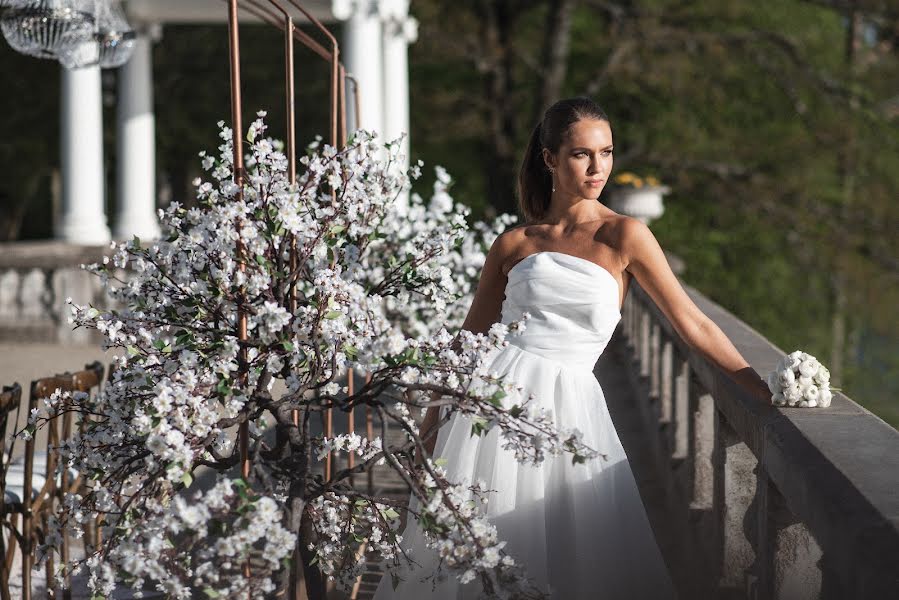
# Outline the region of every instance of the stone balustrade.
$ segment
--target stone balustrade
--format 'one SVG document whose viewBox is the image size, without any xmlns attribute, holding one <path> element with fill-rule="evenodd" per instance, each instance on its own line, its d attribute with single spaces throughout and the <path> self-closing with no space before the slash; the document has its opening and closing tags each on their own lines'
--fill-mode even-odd
<svg viewBox="0 0 899 600">
<path fill-rule="evenodd" d="M 622 311 L 622 321 L 613 348 L 624 356 L 646 431 L 653 432 L 645 442 L 651 446 L 667 501 L 670 523 L 684 552 L 674 574 L 685 598 L 748 598 L 752 600 L 782 600 L 899 598 L 899 431 L 837 391 L 827 409 L 771 407 L 758 402 L 697 351 L 686 345 L 644 290 L 633 281 Z M 685 285 L 694 303 L 720 327 L 763 378 L 785 353 L 714 302 Z"/>
<path fill-rule="evenodd" d="M 105 246 L 84 246 L 55 241 L 0 243 L 0 342 L 55 342 L 63 344 L 84 343 L 97 341 L 97 333 L 82 328 L 74 330 L 68 320 L 70 313 L 65 301 L 68 296 L 78 303 L 91 303 L 96 306 L 106 306 L 107 301 L 99 279 L 81 269 L 80 264 L 98 262 L 109 249 Z"/>
</svg>

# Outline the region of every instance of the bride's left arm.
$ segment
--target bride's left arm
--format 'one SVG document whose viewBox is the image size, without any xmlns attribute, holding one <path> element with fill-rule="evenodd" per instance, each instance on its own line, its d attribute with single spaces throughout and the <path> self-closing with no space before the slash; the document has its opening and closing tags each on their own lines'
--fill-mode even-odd
<svg viewBox="0 0 899 600">
<path fill-rule="evenodd" d="M 621 239 L 621 254 L 626 267 L 671 323 L 681 338 L 693 349 L 718 366 L 762 403 L 770 405 L 772 395 L 766 383 L 749 364 L 719 327 L 695 305 L 673 273 L 657 240 L 649 228 L 637 219 L 627 218 L 622 222 Z"/>
</svg>

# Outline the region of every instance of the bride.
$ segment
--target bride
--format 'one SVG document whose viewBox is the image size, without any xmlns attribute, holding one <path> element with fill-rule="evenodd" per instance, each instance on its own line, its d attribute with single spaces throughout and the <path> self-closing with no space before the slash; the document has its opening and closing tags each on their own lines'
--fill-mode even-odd
<svg viewBox="0 0 899 600">
<path fill-rule="evenodd" d="M 580 428 L 585 445 L 607 455 L 574 466 L 567 455 L 549 456 L 540 466 L 521 465 L 503 445 L 496 430 L 472 438 L 469 418 L 456 413 L 425 446 L 434 458 L 445 458 L 448 479 L 457 483 L 483 480 L 490 491 L 487 513 L 509 553 L 540 587 L 559 600 L 662 600 L 676 597 L 673 584 L 656 542 L 629 463 L 607 409 L 604 394 L 592 371 L 621 318 L 620 308 L 633 278 L 651 297 L 687 344 L 726 372 L 762 402 L 770 405 L 771 392 L 721 330 L 695 306 L 678 282 L 653 234 L 641 221 L 615 213 L 597 201 L 613 168 L 613 147 L 610 121 L 602 109 L 588 97 L 561 100 L 548 109 L 530 139 L 519 174 L 519 200 L 525 223 L 498 236 L 488 252 L 472 304 L 462 329 L 485 333 L 497 319 L 507 324 L 530 312 L 524 333 L 508 338 L 511 343 L 491 357 L 490 369 L 524 386 L 541 408 L 548 408 L 559 426 Z M 402 544 L 418 565 L 403 572 L 395 590 L 390 577 L 382 577 L 375 600 L 472 599 L 482 595 L 478 580 L 462 584 L 452 575 L 435 584 L 431 578 L 439 562 L 436 553 L 428 548 L 423 533 L 413 519 L 404 531 Z M 439 420 L 438 410 L 430 408 L 421 427 L 423 440 Z"/>
</svg>

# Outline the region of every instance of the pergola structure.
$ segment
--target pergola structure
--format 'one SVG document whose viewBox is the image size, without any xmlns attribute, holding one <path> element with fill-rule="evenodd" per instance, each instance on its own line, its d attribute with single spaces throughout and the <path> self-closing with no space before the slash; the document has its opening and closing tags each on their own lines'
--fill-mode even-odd
<svg viewBox="0 0 899 600">
<path fill-rule="evenodd" d="M 61 146 L 62 208 L 60 220 L 55 226 L 55 236 L 70 243 L 98 244 L 134 236 L 149 240 L 160 235 L 156 214 L 155 122 L 153 106 L 152 44 L 160 39 L 161 27 L 168 23 L 227 23 L 227 4 L 221 0 L 124 0 L 124 7 L 138 36 L 132 59 L 120 68 L 118 80 L 116 193 L 117 211 L 110 230 L 105 209 L 101 85 L 99 66 L 70 70 L 61 67 Z M 354 115 L 354 102 L 347 102 L 349 128 L 374 130 L 383 138 L 392 139 L 409 130 L 408 44 L 417 38 L 417 22 L 408 14 L 409 0 L 302 0 L 302 6 L 323 23 L 344 22 L 340 58 L 358 84 L 360 92 L 359 115 Z M 249 12 L 240 11 L 241 22 L 262 23 Z M 305 22 L 297 10 L 295 23 Z"/>
</svg>

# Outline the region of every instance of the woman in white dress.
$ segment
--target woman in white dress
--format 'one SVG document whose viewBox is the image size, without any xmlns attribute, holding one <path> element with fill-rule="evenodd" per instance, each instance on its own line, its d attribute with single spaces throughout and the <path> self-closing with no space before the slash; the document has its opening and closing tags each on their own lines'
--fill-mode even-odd
<svg viewBox="0 0 899 600">
<path fill-rule="evenodd" d="M 770 404 L 769 388 L 723 333 L 689 298 L 672 272 L 656 239 L 643 222 L 618 214 L 596 201 L 613 169 L 613 143 L 609 119 L 597 104 L 586 97 L 562 100 L 550 107 L 532 134 L 519 175 L 519 202 L 526 223 L 499 236 L 488 252 L 477 289 L 462 329 L 485 333 L 496 320 L 508 323 L 531 313 L 524 333 L 509 338 L 510 345 L 492 354 L 490 369 L 520 383 L 541 407 L 549 408 L 559 426 L 580 428 L 585 445 L 606 455 L 574 466 L 567 455 L 550 456 L 538 467 L 520 464 L 502 444 L 497 430 L 471 438 L 469 418 L 457 414 L 431 438 L 427 448 L 435 458 L 445 458 L 448 479 L 458 483 L 482 480 L 490 491 L 487 512 L 506 548 L 537 585 L 559 600 L 666 600 L 677 596 L 650 526 L 628 459 L 621 445 L 592 369 L 621 319 L 620 308 L 633 277 L 650 296 L 689 346 L 722 368 L 763 403 Z M 478 579 L 463 585 L 453 576 L 436 583 L 430 578 L 437 566 L 437 555 L 427 547 L 421 530 L 411 518 L 402 544 L 420 566 L 404 572 L 395 591 L 390 576 L 382 578 L 375 600 L 474 599 L 483 595 Z M 438 421 L 438 410 L 428 409 L 422 428 L 423 437 Z"/>
</svg>

